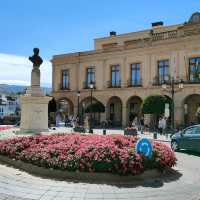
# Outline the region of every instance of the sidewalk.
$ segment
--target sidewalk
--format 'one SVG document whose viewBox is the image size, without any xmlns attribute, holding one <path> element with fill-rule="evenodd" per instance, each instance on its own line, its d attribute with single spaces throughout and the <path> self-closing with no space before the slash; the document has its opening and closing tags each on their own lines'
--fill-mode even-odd
<svg viewBox="0 0 200 200">
<path fill-rule="evenodd" d="M 157 135 L 157 139 L 154 140 L 165 142 L 170 142 L 171 140 L 170 135 L 160 135 L 158 132 Z M 154 139 L 154 133 L 150 132 L 145 132 L 144 134 L 140 134 L 139 132 L 139 137 L 143 138 Z"/>
<path fill-rule="evenodd" d="M 42 133 L 47 135 L 51 134 L 68 133 L 74 133 L 73 128 L 63 127 L 56 127 L 48 130 L 50 131 L 48 132 Z M 11 137 L 16 136 L 15 133 L 15 132 L 19 131 L 19 128 L 11 128 L 6 130 L 0 131 L 0 139 L 8 138 Z M 122 129 L 106 129 L 106 135 L 117 134 L 124 135 L 124 130 Z M 144 134 L 141 134 L 139 130 L 138 132 L 138 136 L 141 138 L 155 139 L 153 138 L 154 134 L 151 132 L 144 132 Z M 170 135 L 168 135 L 168 137 L 164 135 L 157 134 L 157 138 L 156 140 L 164 142 L 170 142 Z M 103 135 L 103 130 L 105 129 L 93 129 L 93 132 L 94 134 Z M 87 133 L 85 134 L 90 134 L 88 133 Z M 17 136 L 19 136 L 18 134 Z"/>
</svg>

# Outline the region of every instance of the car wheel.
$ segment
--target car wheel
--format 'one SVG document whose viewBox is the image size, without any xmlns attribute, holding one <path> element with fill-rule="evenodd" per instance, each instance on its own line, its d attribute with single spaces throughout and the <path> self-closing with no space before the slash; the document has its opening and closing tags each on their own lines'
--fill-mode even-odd
<svg viewBox="0 0 200 200">
<path fill-rule="evenodd" d="M 171 146 L 172 150 L 176 151 L 180 149 L 179 148 L 177 141 L 175 141 L 175 140 L 171 142 Z"/>
</svg>

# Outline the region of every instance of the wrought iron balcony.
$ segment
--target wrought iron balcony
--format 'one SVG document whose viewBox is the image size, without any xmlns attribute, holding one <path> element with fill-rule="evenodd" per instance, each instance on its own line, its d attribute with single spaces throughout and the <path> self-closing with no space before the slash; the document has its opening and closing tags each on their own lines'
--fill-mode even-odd
<svg viewBox="0 0 200 200">
<path fill-rule="evenodd" d="M 200 78 L 194 78 L 196 79 L 188 80 L 190 79 L 185 79 L 183 82 L 186 84 L 200 84 Z"/>
<path fill-rule="evenodd" d="M 108 81 L 107 83 L 107 87 L 110 88 L 120 88 L 121 86 L 121 80 L 117 81 Z"/>
<path fill-rule="evenodd" d="M 63 84 L 59 84 L 60 91 L 61 90 L 70 90 L 70 87 L 69 82 L 68 84 L 64 86 Z"/>
<path fill-rule="evenodd" d="M 152 85 L 155 86 L 159 86 L 165 83 L 165 84 L 169 84 L 170 80 L 170 76 L 168 79 L 169 80 L 164 80 L 160 79 L 157 75 L 155 78 L 154 76 L 153 83 Z"/>
<path fill-rule="evenodd" d="M 130 87 L 142 87 L 142 79 L 138 80 L 128 80 L 127 82 L 127 86 Z"/>
<path fill-rule="evenodd" d="M 86 81 L 84 81 L 83 84 L 83 89 L 90 89 L 90 83 L 89 83 Z M 95 82 L 91 82 L 93 83 L 93 89 L 96 89 L 96 83 Z"/>
</svg>

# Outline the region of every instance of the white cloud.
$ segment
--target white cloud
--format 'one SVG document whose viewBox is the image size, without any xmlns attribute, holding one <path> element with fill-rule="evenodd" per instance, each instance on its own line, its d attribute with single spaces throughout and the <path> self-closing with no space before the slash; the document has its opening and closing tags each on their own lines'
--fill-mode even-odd
<svg viewBox="0 0 200 200">
<path fill-rule="evenodd" d="M 0 83 L 16 85 L 23 85 L 27 86 L 30 85 L 31 76 L 32 64 L 28 59 L 27 57 L 5 54 L 0 54 Z M 41 85 L 44 86 L 50 86 L 51 88 L 52 78 L 52 70 L 51 63 L 48 61 L 44 60 L 43 63 L 40 68 L 41 72 Z"/>
</svg>

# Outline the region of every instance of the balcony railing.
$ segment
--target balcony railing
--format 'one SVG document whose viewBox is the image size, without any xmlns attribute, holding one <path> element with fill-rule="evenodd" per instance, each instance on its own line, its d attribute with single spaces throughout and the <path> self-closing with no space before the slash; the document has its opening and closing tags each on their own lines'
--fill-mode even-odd
<svg viewBox="0 0 200 200">
<path fill-rule="evenodd" d="M 107 87 L 110 88 L 120 88 L 121 86 L 121 81 L 120 80 L 118 81 L 108 81 L 107 83 Z"/>
<path fill-rule="evenodd" d="M 139 80 L 128 80 L 127 82 L 127 86 L 130 87 L 141 87 L 142 85 L 142 80 L 141 79 Z"/>
<path fill-rule="evenodd" d="M 196 78 L 198 79 L 188 80 L 190 79 L 185 79 L 183 82 L 186 84 L 200 84 L 200 79 Z"/>
<path fill-rule="evenodd" d="M 83 83 L 83 89 L 90 89 L 90 83 L 89 83 L 85 81 Z M 93 89 L 96 89 L 96 85 L 94 81 L 93 84 Z"/>
<path fill-rule="evenodd" d="M 174 31 L 170 31 L 158 33 L 153 33 L 152 36 L 152 40 L 154 41 L 163 40 L 177 38 L 178 36 L 178 31 L 176 30 L 172 30 Z"/>
<path fill-rule="evenodd" d="M 69 82 L 67 85 L 63 86 L 63 84 L 59 84 L 60 91 L 61 90 L 70 90 L 70 87 Z"/>
<path fill-rule="evenodd" d="M 168 80 L 164 80 L 160 79 L 158 76 L 154 77 L 152 86 L 153 84 L 153 86 L 157 86 L 161 85 L 165 83 L 165 84 L 169 84 L 169 80 L 170 82 L 169 78 Z"/>
</svg>

